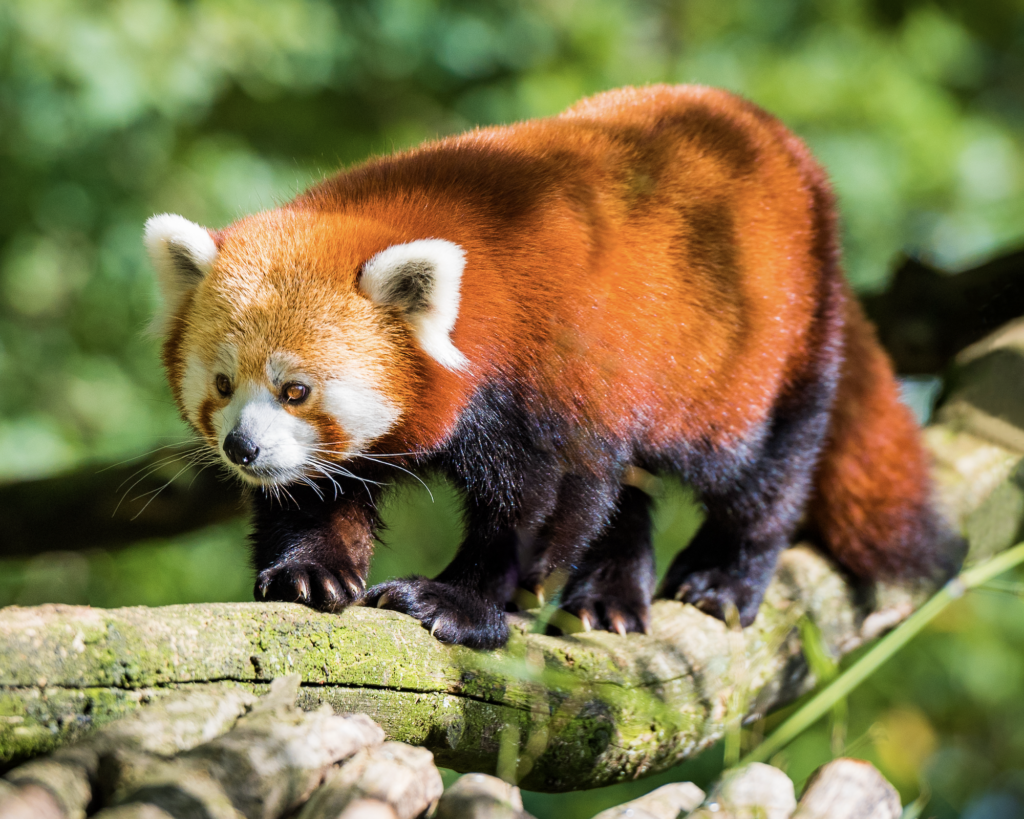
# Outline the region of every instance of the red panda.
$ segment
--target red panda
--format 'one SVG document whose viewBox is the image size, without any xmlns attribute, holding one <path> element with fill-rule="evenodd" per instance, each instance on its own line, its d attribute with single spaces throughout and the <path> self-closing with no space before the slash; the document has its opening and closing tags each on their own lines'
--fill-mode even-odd
<svg viewBox="0 0 1024 819">
<path fill-rule="evenodd" d="M 601 93 L 552 118 L 472 131 L 368 162 L 318 183 L 290 203 L 213 232 L 166 213 L 148 220 L 145 238 L 163 293 L 163 363 L 183 418 L 253 491 L 252 550 L 258 599 L 296 601 L 330 612 L 359 601 L 408 612 L 442 641 L 486 649 L 506 641 L 505 607 L 518 587 L 536 588 L 556 569 L 567 576 L 560 604 L 590 628 L 642 633 L 647 627 L 654 581 L 649 497 L 626 478 L 638 470 L 678 476 L 697 490 L 708 515 L 695 539 L 673 562 L 659 591 L 722 618 L 734 609 L 745 626 L 754 619 L 779 554 L 803 526 L 856 578 L 947 576 L 956 570 L 965 546 L 933 509 L 928 459 L 888 362 L 841 276 L 834 204 L 825 175 L 800 141 L 770 115 L 730 93 L 697 86 L 654 86 Z M 466 537 L 450 565 L 437 578 L 409 577 L 364 590 L 383 488 L 394 477 L 425 470 L 446 476 L 465 496 Z"/>
</svg>

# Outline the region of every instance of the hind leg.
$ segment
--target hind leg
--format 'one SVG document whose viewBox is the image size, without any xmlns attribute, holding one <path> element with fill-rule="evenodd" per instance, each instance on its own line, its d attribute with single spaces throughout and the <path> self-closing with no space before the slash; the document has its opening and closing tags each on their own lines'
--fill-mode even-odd
<svg viewBox="0 0 1024 819">
<path fill-rule="evenodd" d="M 571 576 L 563 592 L 562 608 L 580 618 L 586 629 L 596 628 L 620 633 L 635 632 L 646 633 L 649 625 L 650 603 L 655 581 L 655 570 L 650 517 L 651 498 L 644 491 L 626 484 L 621 490 L 616 509 L 606 528 L 584 553 L 578 568 Z"/>
<path fill-rule="evenodd" d="M 520 586 L 543 600 L 551 586 L 563 586 L 568 575 L 589 553 L 590 544 L 598 538 L 615 509 L 620 489 L 618 480 L 568 474 L 562 479 L 555 498 L 555 503 L 547 512 L 541 525 L 533 530 L 521 529 L 519 560 L 522 571 Z"/>
<path fill-rule="evenodd" d="M 676 557 L 669 569 L 659 591 L 659 597 L 674 599 L 693 604 L 703 611 L 725 621 L 730 619 L 730 611 L 735 610 L 743 627 L 753 622 L 773 573 L 779 553 L 787 546 L 794 527 L 786 525 L 786 521 L 772 521 L 767 528 L 775 532 L 754 533 L 751 527 L 743 532 L 726 515 L 717 518 L 709 517 L 688 547 Z"/>
<path fill-rule="evenodd" d="M 689 479 L 708 509 L 708 517 L 690 545 L 674 559 L 659 591 L 659 596 L 688 602 L 725 621 L 735 610 L 743 627 L 753 623 L 781 551 L 789 545 L 812 497 L 814 475 L 824 449 L 839 382 L 843 351 L 842 341 L 844 292 L 840 274 L 829 264 L 822 272 L 818 308 L 806 339 L 808 353 L 801 370 L 774 401 L 774 405 L 759 434 L 750 435 L 742 448 L 730 457 L 728 452 L 691 465 Z"/>
<path fill-rule="evenodd" d="M 802 518 L 812 490 L 813 475 L 823 446 L 835 385 L 832 376 L 805 382 L 801 389 L 791 389 L 789 399 L 779 402 L 755 463 L 727 482 L 721 480 L 704 487 L 697 485 L 709 514 L 691 544 L 675 558 L 659 591 L 659 596 L 688 602 L 721 619 L 727 619 L 732 608 L 738 612 L 740 623 L 745 626 L 753 622 L 781 551 L 788 546 Z"/>
</svg>

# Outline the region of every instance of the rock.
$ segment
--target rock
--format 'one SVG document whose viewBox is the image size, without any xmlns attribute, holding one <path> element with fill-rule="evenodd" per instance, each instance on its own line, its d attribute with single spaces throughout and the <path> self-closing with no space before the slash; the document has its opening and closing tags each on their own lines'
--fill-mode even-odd
<svg viewBox="0 0 1024 819">
<path fill-rule="evenodd" d="M 873 765 L 864 761 L 844 758 L 835 760 L 818 769 L 809 780 L 793 819 L 898 819 L 903 811 L 898 793 Z"/>
</svg>

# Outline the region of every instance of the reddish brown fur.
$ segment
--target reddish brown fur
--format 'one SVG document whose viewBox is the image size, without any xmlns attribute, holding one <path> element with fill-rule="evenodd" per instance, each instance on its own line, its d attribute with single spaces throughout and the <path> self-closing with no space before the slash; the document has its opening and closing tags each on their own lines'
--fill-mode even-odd
<svg viewBox="0 0 1024 819">
<path fill-rule="evenodd" d="M 929 551 L 900 548 L 919 540 L 920 515 L 915 513 L 931 504 L 929 472 L 930 462 L 920 442 L 920 432 L 910 410 L 901 402 L 888 358 L 882 351 L 858 304 L 851 299 L 847 303 L 846 362 L 833 413 L 828 446 L 823 454 L 817 477 L 817 498 L 811 502 L 812 522 L 826 544 L 832 545 L 838 559 L 855 574 L 863 578 L 924 573 L 933 556 Z"/>
<path fill-rule="evenodd" d="M 418 362 L 429 374 L 402 436 L 427 448 L 442 441 L 477 384 L 503 371 L 529 375 L 540 392 L 559 404 L 580 424 L 597 424 L 619 435 L 630 435 L 640 414 L 649 441 L 707 438 L 716 444 L 744 434 L 763 418 L 806 352 L 803 339 L 816 306 L 817 263 L 812 254 L 811 191 L 774 129 L 729 95 L 707 89 L 650 88 L 639 92 L 610 92 L 557 118 L 474 132 L 364 166 L 303 194 L 291 208 L 345 214 L 395 227 L 395 234 L 366 242 L 352 258 L 364 258 L 394 242 L 438 234 L 465 247 L 473 271 L 463 282 L 461 310 L 452 341 L 475 364 L 471 377 L 450 374 L 428 360 Z M 510 174 L 522 179 L 508 202 L 491 202 L 491 189 L 458 190 L 458 180 L 482 171 L 494 184 L 493 196 L 505 195 Z M 639 153 L 620 135 L 669 128 L 657 152 Z M 700 236 L 680 225 L 679 214 L 710 212 Z M 653 170 L 663 174 L 642 206 L 635 191 Z M 725 150 L 707 147 L 725 128 L 734 129 Z M 574 198 L 574 176 L 594 193 Z M 600 128 L 581 118 L 601 116 Z M 681 267 L 691 253 L 703 260 Z M 509 151 L 520 155 L 511 166 Z"/>
<path fill-rule="evenodd" d="M 478 397 L 497 384 L 559 428 L 550 464 L 543 434 L 524 437 L 524 468 L 507 479 L 520 487 L 521 517 L 502 524 L 508 532 L 526 524 L 570 562 L 607 524 L 624 543 L 647 513 L 643 500 L 620 494 L 619 481 L 630 462 L 691 477 L 722 512 L 673 569 L 683 596 L 692 575 L 708 585 L 749 570 L 760 576 L 732 593 L 750 621 L 782 542 L 792 534 L 814 479 L 816 490 L 808 516 L 837 558 L 858 575 L 929 573 L 952 566 L 931 502 L 928 463 L 912 418 L 899 402 L 891 367 L 839 276 L 834 205 L 825 176 L 801 142 L 770 116 L 740 98 L 709 88 L 654 86 L 609 92 L 580 103 L 558 117 L 475 131 L 365 164 L 321 183 L 281 210 L 249 217 L 217 234 L 220 255 L 194 300 L 209 312 L 173 330 L 164 352 L 173 383 L 182 378 L 181 345 L 207 349 L 226 331 L 248 338 L 249 369 L 258 370 L 274 343 L 299 355 L 317 373 L 345 360 L 372 362 L 375 384 L 402 413 L 395 428 L 372 445 L 375 452 L 443 454 Z M 466 252 L 458 317 L 450 339 L 470 364 L 465 370 L 447 369 L 422 351 L 400 314 L 371 304 L 358 289 L 361 265 L 390 246 L 429 237 L 456 243 Z M 499 542 L 483 522 L 438 584 L 464 590 L 478 581 L 470 541 Z M 346 433 L 313 402 L 298 409 L 331 445 L 344 449 Z M 574 488 L 598 510 L 574 519 L 556 498 Z M 403 586 L 405 610 L 420 617 L 424 584 Z M 739 545 L 715 564 L 718 535 L 733 537 Z M 368 555 L 368 530 L 353 531 L 353 554 Z M 283 542 L 264 549 L 275 562 L 300 549 Z M 449 637 L 468 644 L 495 645 L 503 639 L 498 629 L 485 638 Z M 553 482 L 530 487 L 530 457 Z M 640 566 L 645 545 L 641 536 L 633 548 Z M 640 591 L 636 622 L 647 615 Z M 293 523 L 295 538 L 307 537 L 302 523 Z M 535 489 L 547 502 L 523 501 Z M 503 602 L 492 588 L 487 607 Z M 243 297 L 253 304 L 221 309 Z M 605 537 L 605 553 L 620 547 Z M 820 449 L 827 419 L 829 444 Z"/>
</svg>

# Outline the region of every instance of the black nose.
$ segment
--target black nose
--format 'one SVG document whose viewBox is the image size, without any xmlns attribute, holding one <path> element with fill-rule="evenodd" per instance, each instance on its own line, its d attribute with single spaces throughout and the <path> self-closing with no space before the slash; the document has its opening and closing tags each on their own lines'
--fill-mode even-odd
<svg viewBox="0 0 1024 819">
<path fill-rule="evenodd" d="M 241 434 L 237 430 L 233 430 L 225 439 L 223 446 L 224 451 L 229 460 L 238 465 L 247 466 L 256 460 L 260 451 L 258 446 L 250 439 Z"/>
</svg>

